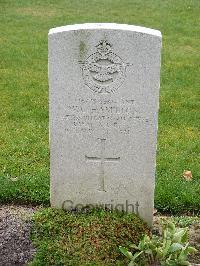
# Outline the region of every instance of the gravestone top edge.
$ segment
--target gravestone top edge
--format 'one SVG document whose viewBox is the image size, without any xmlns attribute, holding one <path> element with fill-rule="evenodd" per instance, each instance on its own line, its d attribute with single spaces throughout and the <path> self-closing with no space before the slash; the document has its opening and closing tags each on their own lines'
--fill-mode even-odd
<svg viewBox="0 0 200 266">
<path fill-rule="evenodd" d="M 147 34 L 149 35 L 153 35 L 162 38 L 162 35 L 160 31 L 158 30 L 153 29 L 139 26 L 125 24 L 109 23 L 85 23 L 83 24 L 79 24 L 69 25 L 53 28 L 49 30 L 49 35 L 65 32 L 71 31 L 86 30 L 100 30 L 98 29 L 107 30 L 120 30 L 129 31 Z"/>
</svg>

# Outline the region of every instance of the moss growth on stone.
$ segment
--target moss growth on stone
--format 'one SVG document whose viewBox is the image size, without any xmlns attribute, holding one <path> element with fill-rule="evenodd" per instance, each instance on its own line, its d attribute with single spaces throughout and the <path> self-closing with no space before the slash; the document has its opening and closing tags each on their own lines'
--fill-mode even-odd
<svg viewBox="0 0 200 266">
<path fill-rule="evenodd" d="M 143 234 L 149 234 L 149 230 L 146 224 L 138 217 L 134 214 L 106 211 L 101 209 L 85 210 L 77 212 L 68 212 L 67 211 L 48 208 L 37 212 L 34 216 L 34 222 L 32 234 L 32 238 L 37 249 L 37 253 L 31 265 L 60 265 L 124 265 L 127 263 L 126 259 L 120 254 L 118 246 L 127 246 L 132 243 L 138 243 Z"/>
</svg>

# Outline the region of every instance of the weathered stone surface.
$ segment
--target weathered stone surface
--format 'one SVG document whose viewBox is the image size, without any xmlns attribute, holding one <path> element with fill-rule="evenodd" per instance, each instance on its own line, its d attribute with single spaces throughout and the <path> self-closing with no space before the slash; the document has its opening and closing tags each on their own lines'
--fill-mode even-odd
<svg viewBox="0 0 200 266">
<path fill-rule="evenodd" d="M 128 25 L 108 24 L 84 24 L 67 26 L 51 29 L 49 33 L 49 56 L 50 120 L 51 180 L 51 206 L 69 208 L 74 207 L 78 204 L 85 205 L 90 204 L 99 205 L 136 212 L 151 225 L 152 219 L 154 195 L 157 128 L 157 117 L 159 101 L 161 32 L 155 30 Z"/>
</svg>

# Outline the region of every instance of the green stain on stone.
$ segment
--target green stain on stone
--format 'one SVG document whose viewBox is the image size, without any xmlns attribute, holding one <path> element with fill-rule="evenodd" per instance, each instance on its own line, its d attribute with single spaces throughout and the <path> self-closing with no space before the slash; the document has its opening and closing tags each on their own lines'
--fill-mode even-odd
<svg viewBox="0 0 200 266">
<path fill-rule="evenodd" d="M 80 41 L 79 48 L 80 59 L 81 61 L 84 60 L 87 52 L 87 47 L 84 41 Z"/>
</svg>

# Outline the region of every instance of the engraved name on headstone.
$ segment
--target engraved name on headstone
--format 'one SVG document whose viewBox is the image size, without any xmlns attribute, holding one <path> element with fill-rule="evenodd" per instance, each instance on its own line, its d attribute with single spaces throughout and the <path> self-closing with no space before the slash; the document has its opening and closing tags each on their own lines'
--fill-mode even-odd
<svg viewBox="0 0 200 266">
<path fill-rule="evenodd" d="M 88 24 L 72 25 L 51 29 L 49 33 L 49 79 L 50 119 L 50 144 L 51 202 L 52 206 L 57 207 L 74 208 L 79 205 L 108 206 L 112 209 L 134 211 L 151 225 L 152 221 L 154 196 L 157 129 L 157 119 L 159 100 L 161 33 L 159 31 L 136 26 L 102 23 L 104 24 Z"/>
</svg>

